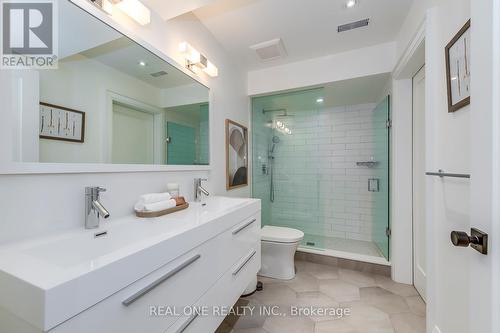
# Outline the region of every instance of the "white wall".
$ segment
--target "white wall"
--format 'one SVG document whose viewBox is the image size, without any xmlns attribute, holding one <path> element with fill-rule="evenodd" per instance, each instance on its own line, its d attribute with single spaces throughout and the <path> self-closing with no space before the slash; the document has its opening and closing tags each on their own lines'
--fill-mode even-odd
<svg viewBox="0 0 500 333">
<path fill-rule="evenodd" d="M 219 69 L 219 77 L 214 79 L 202 78 L 210 88 L 211 172 L 142 172 L 130 174 L 116 173 L 63 174 L 59 175 L 0 175 L 0 209 L 2 216 L 0 227 L 0 243 L 74 227 L 83 227 L 83 188 L 87 185 L 103 185 L 109 189 L 103 200 L 112 213 L 112 220 L 130 213 L 135 199 L 142 193 L 163 190 L 168 182 L 180 182 L 182 193 L 191 198 L 193 177 L 202 176 L 209 178 L 208 189 L 214 194 L 237 196 L 249 196 L 249 187 L 226 192 L 225 183 L 224 118 L 230 118 L 243 124 L 248 124 L 248 99 L 246 95 L 246 75 L 233 64 L 231 59 L 204 26 L 193 15 L 184 16 L 165 22 L 158 16 L 153 13 L 151 25 L 143 27 L 128 18 L 117 13 L 113 20 L 133 35 L 142 39 L 179 63 L 183 63 L 181 55 L 177 51 L 178 44 L 182 41 L 187 41 L 207 56 Z M 90 11 L 102 20 L 111 22 L 107 16 L 84 0 L 75 0 L 74 2 Z M 11 128 L 0 123 L 2 136 L 9 138 L 15 136 Z M 1 152 L 11 156 L 12 150 L 2 142 Z M 1 161 L 9 161 L 13 159 L 2 156 Z M 14 102 L 2 103 L 2 114 L 5 106 Z M 5 73 L 1 73 L 3 84 Z M 8 144 L 13 142 L 9 139 Z"/>
<path fill-rule="evenodd" d="M 161 90 L 161 107 L 171 107 L 181 105 L 186 105 L 200 103 L 204 103 L 208 102 L 207 97 L 207 93 L 206 89 L 202 86 L 198 84 L 191 84 Z"/>
<path fill-rule="evenodd" d="M 252 71 L 248 73 L 248 95 L 255 95 L 285 90 L 305 87 L 372 75 L 391 72 L 395 66 L 396 54 L 396 43 L 386 43 L 378 45 L 326 56 L 278 66 Z"/>
<path fill-rule="evenodd" d="M 417 33 L 419 28 L 424 22 L 427 14 L 427 10 L 443 2 L 439 0 L 416 0 L 413 1 L 407 16 L 398 34 L 396 41 L 396 45 L 397 59 L 400 59 L 408 48 L 410 42 L 414 37 Z"/>
<path fill-rule="evenodd" d="M 97 61 L 77 55 L 60 62 L 58 70 L 40 70 L 40 101 L 86 112 L 85 143 L 71 143 L 53 140 L 40 139 L 40 162 L 75 163 L 100 163 L 106 161 L 105 156 L 108 122 L 108 92 L 112 92 L 146 104 L 158 107 L 160 103 L 161 93 L 160 89 L 105 65 Z"/>
</svg>

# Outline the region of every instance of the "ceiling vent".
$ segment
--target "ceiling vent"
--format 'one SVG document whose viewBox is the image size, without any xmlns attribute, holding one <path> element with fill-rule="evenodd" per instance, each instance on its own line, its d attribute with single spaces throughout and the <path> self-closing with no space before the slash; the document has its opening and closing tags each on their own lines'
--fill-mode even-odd
<svg viewBox="0 0 500 333">
<path fill-rule="evenodd" d="M 366 19 L 354 22 L 338 26 L 338 31 L 339 33 L 344 32 L 355 29 L 363 27 L 368 26 L 369 22 L 369 19 Z"/>
<path fill-rule="evenodd" d="M 277 59 L 286 56 L 286 51 L 283 43 L 281 39 L 277 38 L 269 41 L 264 42 L 251 46 L 250 45 L 250 49 L 254 50 L 261 61 L 269 61 Z"/>
<path fill-rule="evenodd" d="M 168 74 L 167 72 L 163 71 L 158 71 L 160 72 L 151 73 L 150 75 L 155 78 L 163 76 Z"/>
</svg>

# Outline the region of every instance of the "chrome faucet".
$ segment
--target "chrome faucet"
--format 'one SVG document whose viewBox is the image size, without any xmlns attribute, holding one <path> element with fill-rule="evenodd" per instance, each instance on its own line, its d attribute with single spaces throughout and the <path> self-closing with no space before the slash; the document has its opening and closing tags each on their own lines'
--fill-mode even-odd
<svg viewBox="0 0 500 333">
<path fill-rule="evenodd" d="M 209 196 L 209 192 L 202 186 L 202 181 L 207 181 L 207 179 L 197 178 L 195 178 L 194 183 L 194 198 L 195 202 L 201 202 L 202 197 L 203 193 L 205 196 Z"/>
<path fill-rule="evenodd" d="M 100 193 L 106 191 L 106 189 L 101 187 L 85 187 L 85 228 L 90 229 L 99 228 L 100 216 L 106 219 L 111 215 L 102 204 L 100 201 Z"/>
</svg>

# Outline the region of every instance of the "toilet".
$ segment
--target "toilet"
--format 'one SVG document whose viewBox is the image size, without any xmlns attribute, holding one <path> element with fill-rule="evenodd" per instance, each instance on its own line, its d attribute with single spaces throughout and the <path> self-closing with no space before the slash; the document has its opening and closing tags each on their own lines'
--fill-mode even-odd
<svg viewBox="0 0 500 333">
<path fill-rule="evenodd" d="M 261 276 L 278 279 L 289 280 L 295 278 L 294 256 L 297 248 L 304 237 L 304 233 L 302 231 L 295 229 L 283 227 L 269 226 L 264 226 L 261 230 L 261 242 L 262 258 L 261 269 L 259 275 Z"/>
</svg>

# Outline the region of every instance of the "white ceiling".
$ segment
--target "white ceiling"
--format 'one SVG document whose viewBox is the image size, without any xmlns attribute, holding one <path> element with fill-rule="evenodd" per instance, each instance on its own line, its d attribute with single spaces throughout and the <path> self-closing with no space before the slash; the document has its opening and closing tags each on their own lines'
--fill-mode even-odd
<svg viewBox="0 0 500 333">
<path fill-rule="evenodd" d="M 80 53 L 86 57 L 96 60 L 123 73 L 127 74 L 158 88 L 163 89 L 194 84 L 198 83 L 195 80 L 139 45 L 124 37 L 115 40 L 98 46 Z M 166 71 L 167 75 L 156 77 L 149 75 L 161 71 Z M 146 62 L 146 66 L 139 66 L 140 61 Z"/>
<path fill-rule="evenodd" d="M 192 11 L 237 62 L 249 70 L 312 58 L 373 45 L 394 40 L 407 14 L 412 0 L 358 0 L 358 5 L 352 9 L 346 9 L 345 4 L 346 0 L 219 0 Z M 261 62 L 249 46 L 276 38 L 282 38 L 288 55 L 284 58 L 265 63 Z M 366 18 L 370 19 L 369 27 L 337 34 L 337 26 Z M 149 3 L 163 0 L 148 0 Z"/>
<path fill-rule="evenodd" d="M 167 20 L 194 10 L 201 7 L 205 6 L 218 0 L 214 0 L 154 0 L 142 0 L 146 6 L 155 11 L 163 18 L 161 19 Z"/>
</svg>

